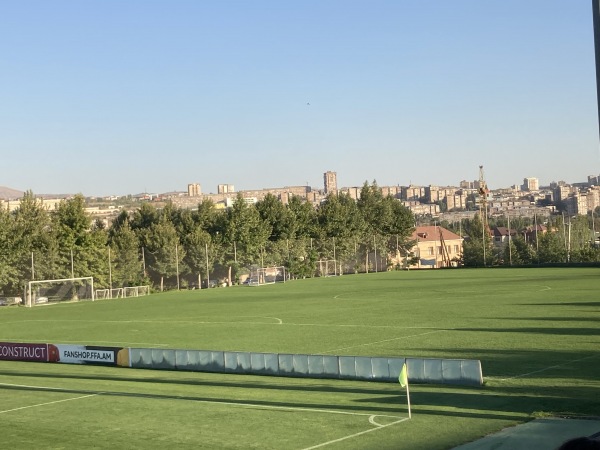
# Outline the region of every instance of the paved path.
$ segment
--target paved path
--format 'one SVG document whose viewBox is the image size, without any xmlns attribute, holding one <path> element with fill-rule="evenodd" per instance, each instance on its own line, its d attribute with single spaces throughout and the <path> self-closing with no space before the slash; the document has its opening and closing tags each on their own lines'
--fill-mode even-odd
<svg viewBox="0 0 600 450">
<path fill-rule="evenodd" d="M 530 422 L 506 429 L 477 441 L 457 447 L 453 450 L 555 450 L 565 441 L 574 437 L 589 436 L 600 437 L 600 420 L 551 419 L 537 419 Z"/>
</svg>

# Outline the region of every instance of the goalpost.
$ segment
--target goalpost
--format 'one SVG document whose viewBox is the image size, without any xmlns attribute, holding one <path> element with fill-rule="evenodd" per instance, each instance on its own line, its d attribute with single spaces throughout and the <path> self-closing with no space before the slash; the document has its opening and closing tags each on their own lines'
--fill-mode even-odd
<svg viewBox="0 0 600 450">
<path fill-rule="evenodd" d="M 114 288 L 110 289 L 106 288 L 107 289 L 96 289 L 95 292 L 95 298 L 96 300 L 103 299 L 115 299 L 122 298 L 123 296 L 123 288 Z"/>
<path fill-rule="evenodd" d="M 126 287 L 122 288 L 122 294 L 123 298 L 133 297 L 137 297 L 147 295 L 151 294 L 150 293 L 150 288 L 147 284 L 143 286 L 136 286 Z"/>
<path fill-rule="evenodd" d="M 319 276 L 323 277 L 334 276 L 338 275 L 337 260 L 318 260 L 319 268 Z"/>
<path fill-rule="evenodd" d="M 45 304 L 52 304 L 66 301 L 70 302 L 75 301 L 90 300 L 94 301 L 94 288 L 93 277 L 80 277 L 73 278 L 50 280 L 29 281 L 27 288 L 27 296 L 26 303 L 28 307 Z"/>
<path fill-rule="evenodd" d="M 144 285 L 142 286 L 133 286 L 129 287 L 117 288 L 108 289 L 108 288 L 95 290 L 95 300 L 104 299 L 115 299 L 133 297 L 137 297 L 151 294 L 150 293 L 150 285 Z"/>
<path fill-rule="evenodd" d="M 278 267 L 251 268 L 249 277 L 247 280 L 247 284 L 250 286 L 258 286 L 268 284 L 273 284 L 279 282 L 286 282 L 286 271 L 284 266 L 276 266 Z"/>
</svg>

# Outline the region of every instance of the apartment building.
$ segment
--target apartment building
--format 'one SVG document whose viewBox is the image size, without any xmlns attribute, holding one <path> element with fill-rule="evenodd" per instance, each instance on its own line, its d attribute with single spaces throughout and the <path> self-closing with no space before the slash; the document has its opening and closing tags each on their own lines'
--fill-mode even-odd
<svg viewBox="0 0 600 450">
<path fill-rule="evenodd" d="M 328 171 L 324 173 L 324 192 L 326 195 L 332 193 L 336 193 L 337 191 L 337 172 Z"/>
<path fill-rule="evenodd" d="M 539 181 L 538 179 L 533 177 L 528 177 L 530 178 L 525 178 L 521 187 L 521 190 L 527 192 L 534 192 L 539 190 Z"/>
<path fill-rule="evenodd" d="M 196 197 L 201 196 L 201 188 L 200 184 L 196 183 L 191 183 L 189 184 L 188 185 L 188 196 L 191 197 Z"/>
</svg>

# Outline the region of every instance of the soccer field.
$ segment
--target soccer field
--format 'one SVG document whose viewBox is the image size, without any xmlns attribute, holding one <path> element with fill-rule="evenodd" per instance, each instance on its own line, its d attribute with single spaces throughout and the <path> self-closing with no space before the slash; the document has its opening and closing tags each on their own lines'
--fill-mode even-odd
<svg viewBox="0 0 600 450">
<path fill-rule="evenodd" d="M 481 359 L 485 385 L 479 388 L 411 384 L 412 419 L 408 420 L 405 391 L 395 384 L 223 374 L 141 370 L 112 367 L 0 361 L 0 417 L 5 448 L 127 448 L 446 449 L 540 415 L 600 416 L 600 360 L 598 356 L 600 309 L 600 268 L 550 268 L 542 269 L 491 269 L 410 271 L 298 280 L 276 285 L 162 293 L 146 297 L 23 308 L 0 308 L 0 341 L 260 352 Z"/>
</svg>

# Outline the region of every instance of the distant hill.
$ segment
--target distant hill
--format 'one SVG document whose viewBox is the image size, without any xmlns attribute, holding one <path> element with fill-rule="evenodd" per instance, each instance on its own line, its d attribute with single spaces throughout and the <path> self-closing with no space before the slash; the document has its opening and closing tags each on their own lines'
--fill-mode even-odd
<svg viewBox="0 0 600 450">
<path fill-rule="evenodd" d="M 6 200 L 10 200 L 22 198 L 25 192 L 2 186 L 0 186 L 0 199 Z"/>
</svg>

